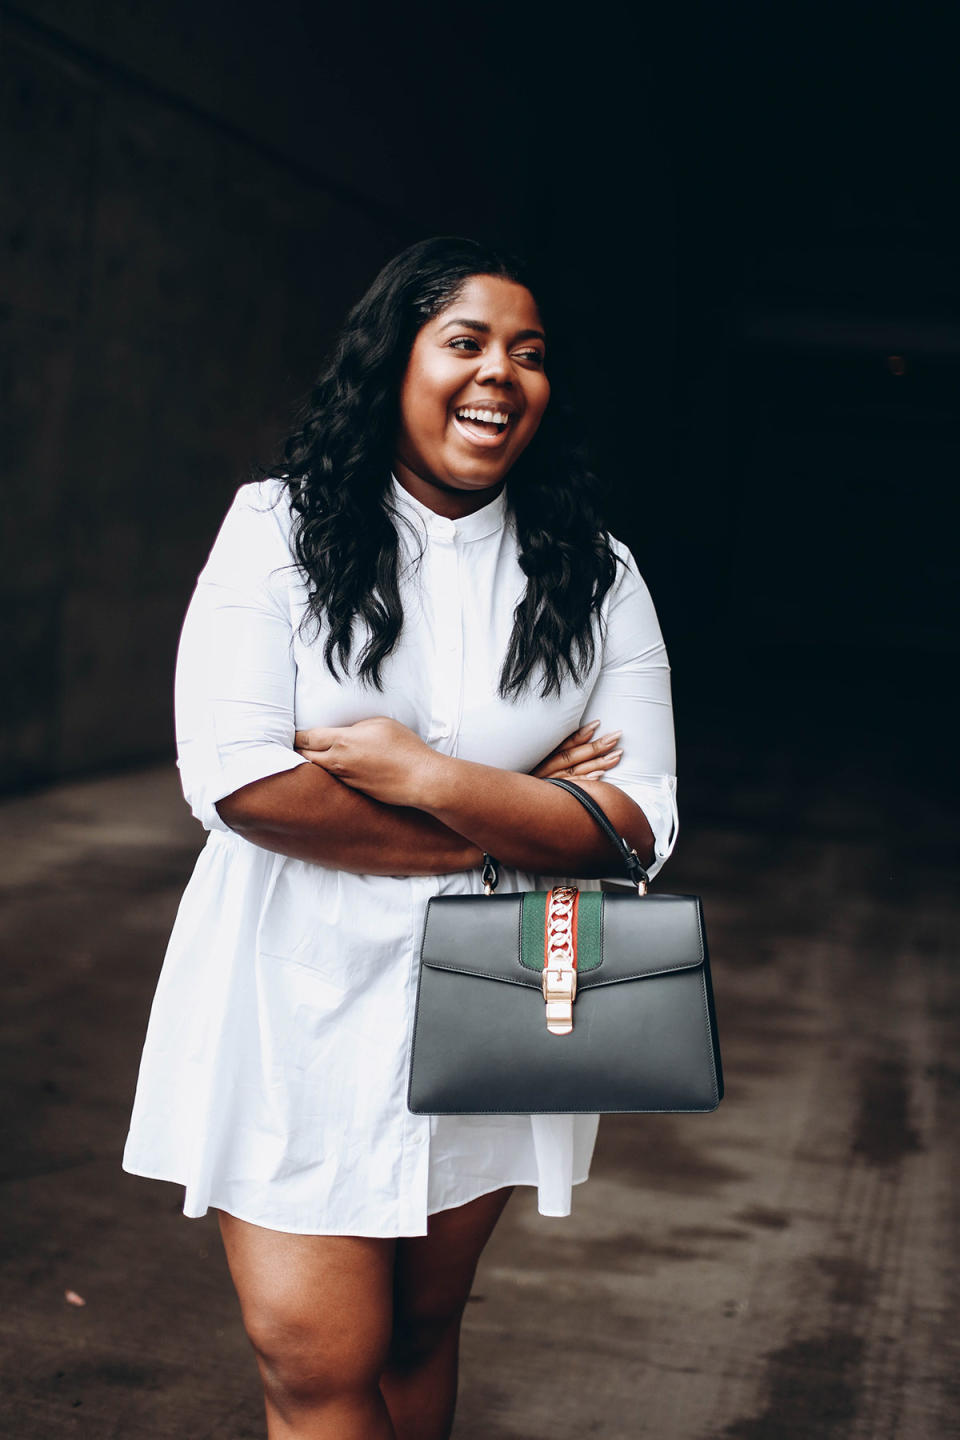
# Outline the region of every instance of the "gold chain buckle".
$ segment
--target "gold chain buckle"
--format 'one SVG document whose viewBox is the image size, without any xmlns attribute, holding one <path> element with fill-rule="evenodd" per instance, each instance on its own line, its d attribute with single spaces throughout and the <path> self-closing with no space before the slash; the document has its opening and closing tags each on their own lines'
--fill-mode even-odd
<svg viewBox="0 0 960 1440">
<path fill-rule="evenodd" d="M 545 1010 L 547 1029 L 552 1034 L 561 1035 L 571 1033 L 573 1026 L 572 1007 L 576 992 L 576 971 L 571 969 L 564 970 L 544 968 L 542 979 L 542 987 L 545 1004 Z"/>
<path fill-rule="evenodd" d="M 573 1003 L 577 991 L 575 918 L 578 892 L 574 887 L 558 886 L 548 894 L 546 916 L 545 957 L 542 982 L 547 1028 L 550 1034 L 562 1035 L 571 1033 L 573 1026 Z"/>
</svg>

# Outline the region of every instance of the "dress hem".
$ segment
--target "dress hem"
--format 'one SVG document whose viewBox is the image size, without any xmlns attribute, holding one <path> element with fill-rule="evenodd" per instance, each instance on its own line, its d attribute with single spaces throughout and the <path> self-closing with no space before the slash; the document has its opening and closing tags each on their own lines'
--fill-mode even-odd
<svg viewBox="0 0 960 1440">
<path fill-rule="evenodd" d="M 202 1219 L 212 1210 L 221 1210 L 235 1218 L 262 1228 L 273 1230 L 279 1233 L 337 1237 L 375 1238 L 394 1239 L 423 1237 L 427 1232 L 426 1228 L 419 1230 L 387 1231 L 356 1227 L 318 1230 L 305 1230 L 275 1223 L 268 1224 L 238 1213 L 236 1209 L 218 1204 L 212 1197 L 203 1209 L 188 1210 L 185 1194 L 182 1212 L 187 1219 Z M 536 1189 L 538 1182 L 518 1179 L 499 1180 L 493 1183 L 487 1178 L 481 1181 L 482 1187 L 453 1206 L 444 1206 L 426 1210 L 426 1218 L 460 1206 L 498 1189 L 524 1186 Z M 135 1167 L 124 1159 L 121 1167 L 124 1172 L 136 1177 L 180 1186 L 186 1190 L 184 1180 L 143 1168 Z M 537 1212 L 547 1218 L 569 1218 L 571 1210 L 541 1210 Z M 585 1183 L 589 1177 L 589 1170 L 585 1174 L 572 1178 L 570 1187 Z"/>
</svg>

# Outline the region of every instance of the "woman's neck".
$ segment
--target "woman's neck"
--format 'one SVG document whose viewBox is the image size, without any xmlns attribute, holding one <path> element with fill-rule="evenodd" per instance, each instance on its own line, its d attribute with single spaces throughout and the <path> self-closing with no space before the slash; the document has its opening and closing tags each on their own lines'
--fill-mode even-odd
<svg viewBox="0 0 960 1440">
<path fill-rule="evenodd" d="M 397 457 L 393 463 L 393 473 L 399 485 L 418 501 L 439 515 L 455 520 L 471 514 L 491 503 L 501 492 L 506 482 L 502 480 L 491 486 L 480 489 L 466 488 L 443 484 L 434 477 L 418 473 Z"/>
</svg>

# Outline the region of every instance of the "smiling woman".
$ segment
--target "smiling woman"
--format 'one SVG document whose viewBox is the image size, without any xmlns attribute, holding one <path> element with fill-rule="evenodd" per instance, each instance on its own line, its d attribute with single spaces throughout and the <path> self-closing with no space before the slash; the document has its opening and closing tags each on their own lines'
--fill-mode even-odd
<svg viewBox="0 0 960 1440">
<path fill-rule="evenodd" d="M 453 1424 L 460 1322 L 480 1252 L 515 1184 L 536 1186 L 541 1213 L 562 1217 L 590 1167 L 596 1115 L 417 1115 L 406 1104 L 421 929 L 432 896 L 479 893 L 483 851 L 498 855 L 502 890 L 544 890 L 565 882 L 593 888 L 611 866 L 607 840 L 575 801 L 543 779 L 575 775 L 654 874 L 672 850 L 677 828 L 669 667 L 652 602 L 629 551 L 605 530 L 594 485 L 547 377 L 549 321 L 521 262 L 463 239 L 423 241 L 389 262 L 351 313 L 274 476 L 239 490 L 197 585 L 181 634 L 176 681 L 177 757 L 186 798 L 210 833 L 178 912 L 149 1026 L 124 1165 L 133 1172 L 184 1183 L 187 1215 L 218 1209 L 229 1262 L 263 1380 L 270 1436 L 444 1440 Z"/>
<path fill-rule="evenodd" d="M 455 303 L 458 314 L 449 318 L 445 310 L 423 327 L 414 342 L 400 395 L 400 426 L 397 443 L 397 477 L 411 493 L 430 505 L 430 495 L 453 486 L 455 507 L 463 504 L 463 492 L 485 491 L 502 480 L 539 428 L 551 391 L 545 371 L 545 339 L 537 305 L 527 287 L 500 277 L 481 275 L 469 278 Z"/>
</svg>

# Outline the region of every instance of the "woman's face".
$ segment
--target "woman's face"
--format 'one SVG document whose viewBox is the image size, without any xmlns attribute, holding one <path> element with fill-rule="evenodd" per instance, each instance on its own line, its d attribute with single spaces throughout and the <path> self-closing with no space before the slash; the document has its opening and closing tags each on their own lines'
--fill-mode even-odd
<svg viewBox="0 0 960 1440">
<path fill-rule="evenodd" d="M 544 371 L 545 345 L 543 326 L 533 296 L 524 286 L 499 277 L 479 275 L 468 278 L 457 298 L 417 332 L 400 391 L 400 422 L 396 444 L 396 470 L 399 479 L 419 498 L 429 505 L 444 495 L 457 504 L 500 483 L 536 433 L 549 398 L 550 386 Z M 478 494 L 481 504 L 490 498 Z"/>
</svg>

